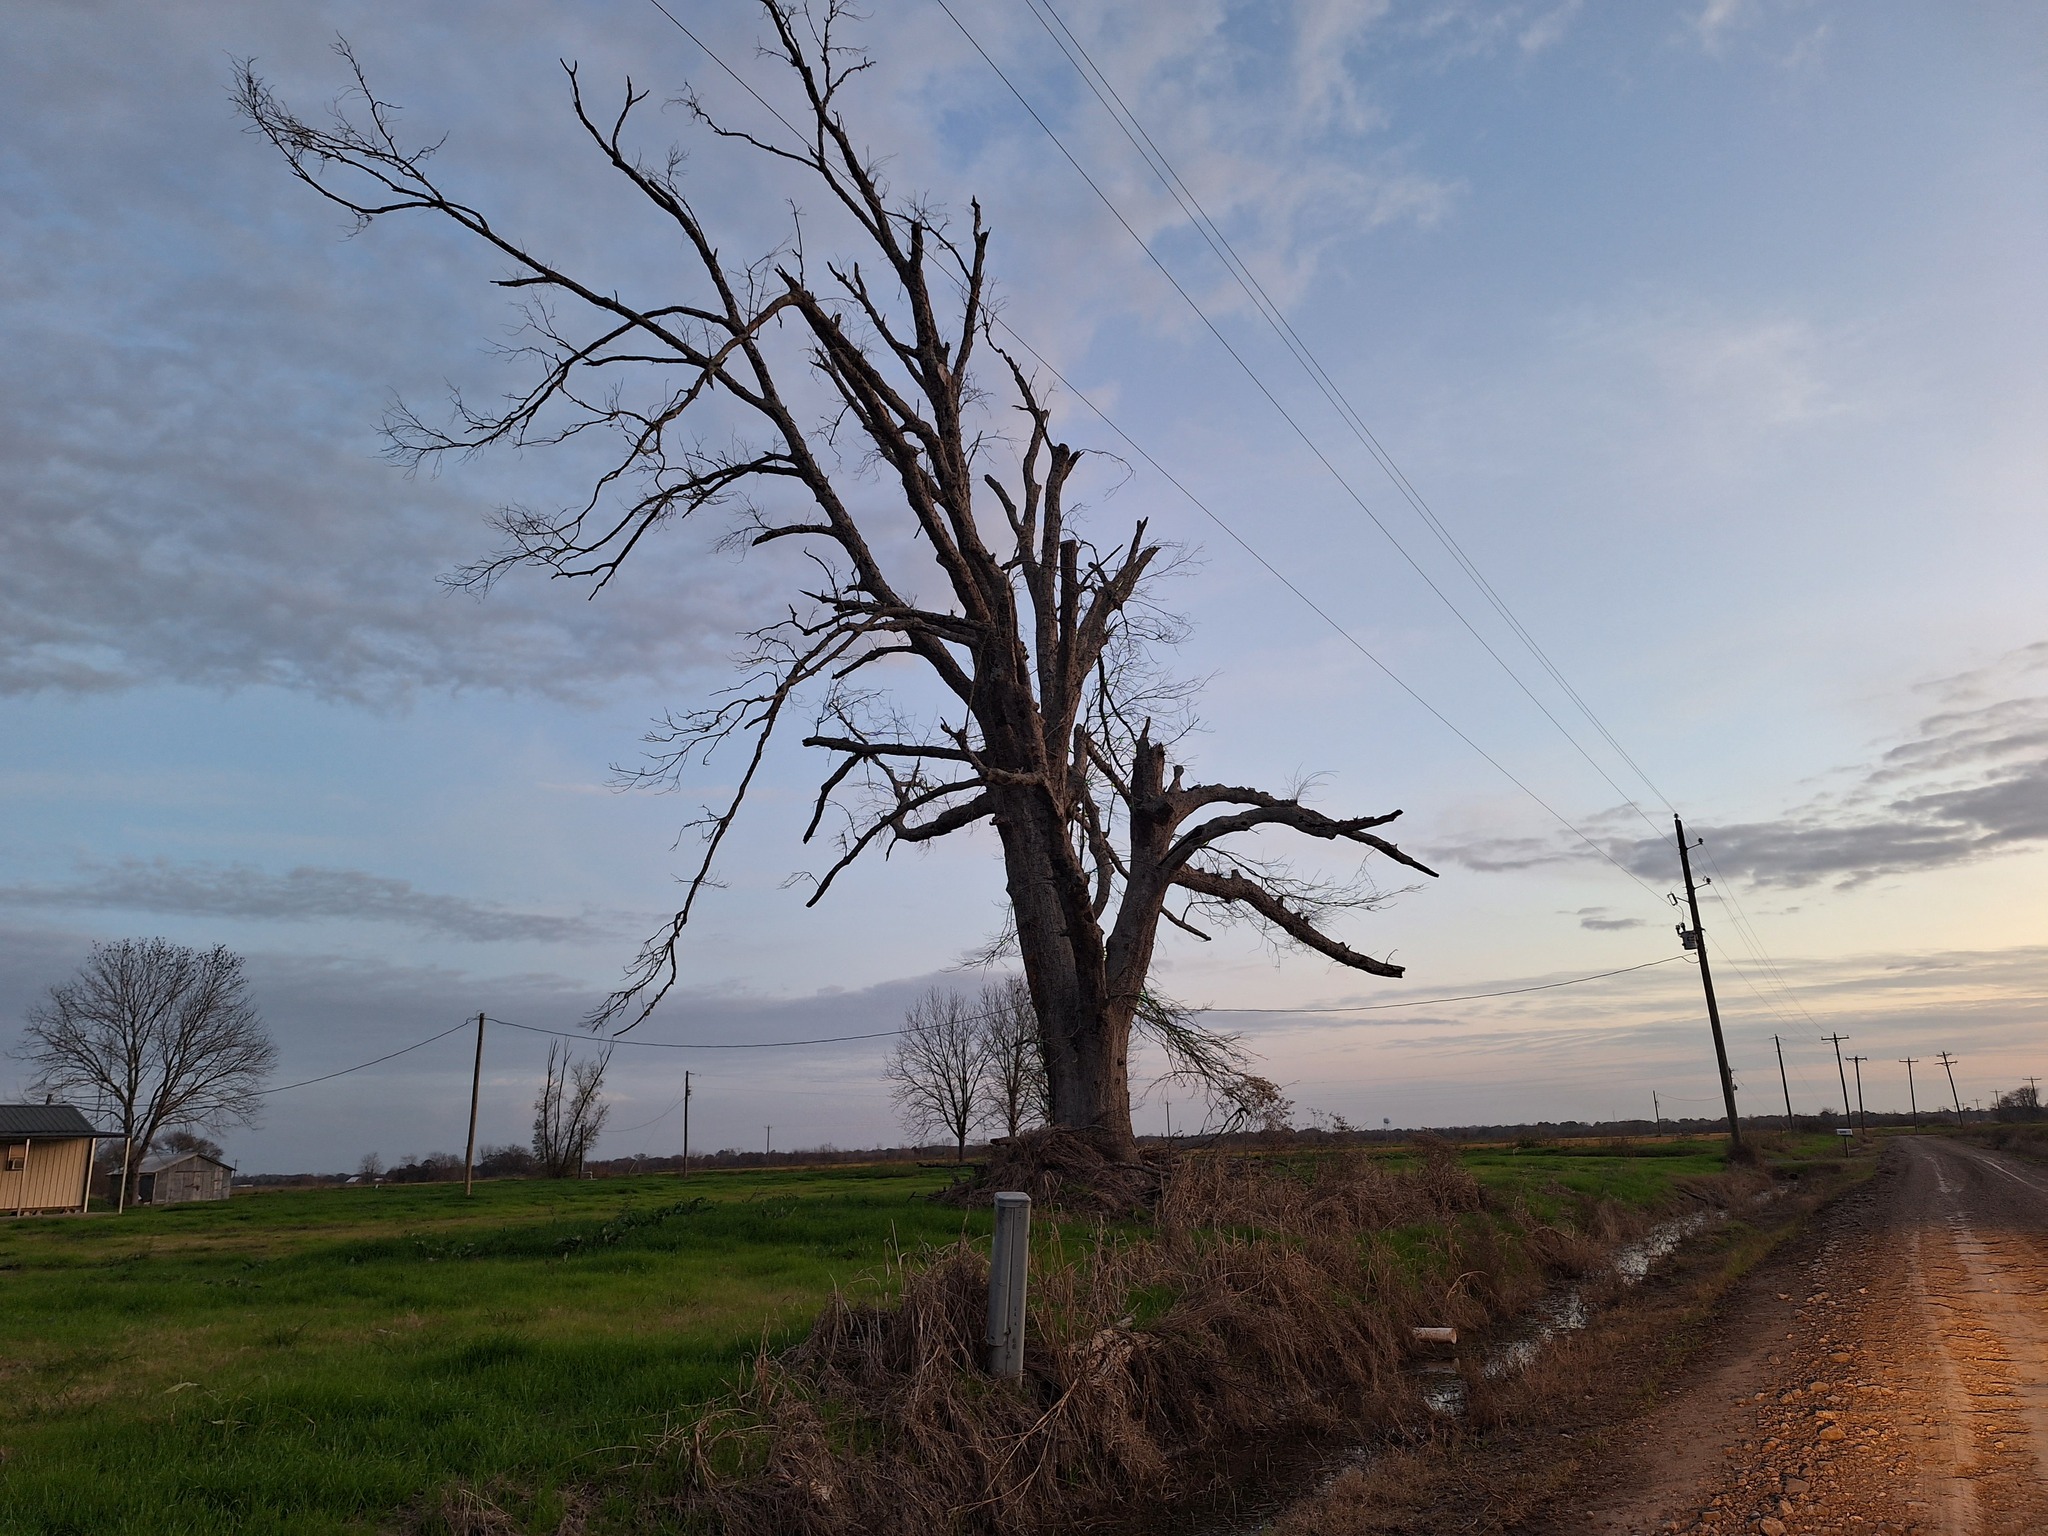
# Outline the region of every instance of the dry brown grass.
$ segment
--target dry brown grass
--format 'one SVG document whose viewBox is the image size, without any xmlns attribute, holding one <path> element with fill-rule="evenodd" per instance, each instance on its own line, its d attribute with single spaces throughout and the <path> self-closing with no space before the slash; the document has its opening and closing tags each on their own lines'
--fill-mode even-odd
<svg viewBox="0 0 2048 1536">
<path fill-rule="evenodd" d="M 1214 1156 L 1188 1159 L 1163 1177 L 1150 1222 L 1140 1229 L 1103 1227 L 1064 1250 L 1050 1239 L 1035 1254 L 1025 1380 L 995 1383 L 977 1369 L 985 1314 L 986 1259 L 964 1241 L 908 1266 L 893 1304 L 833 1303 L 800 1347 L 759 1357 L 735 1394 L 657 1448 L 656 1466 L 671 1473 L 673 1512 L 732 1536 L 834 1536 L 838 1533 L 1038 1533 L 1117 1525 L 1223 1488 L 1255 1452 L 1361 1433 L 1417 1413 L 1416 1387 L 1405 1369 L 1415 1324 L 1478 1327 L 1524 1308 L 1558 1271 L 1595 1265 L 1628 1223 L 1602 1206 L 1588 1232 L 1536 1226 L 1518 1209 L 1489 1210 L 1478 1183 L 1442 1150 L 1411 1170 L 1393 1172 L 1355 1153 L 1281 1163 Z"/>
</svg>

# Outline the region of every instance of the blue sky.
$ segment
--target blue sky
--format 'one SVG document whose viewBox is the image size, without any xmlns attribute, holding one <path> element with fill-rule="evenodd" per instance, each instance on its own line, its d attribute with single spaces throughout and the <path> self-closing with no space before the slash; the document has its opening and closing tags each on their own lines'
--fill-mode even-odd
<svg viewBox="0 0 2048 1536">
<path fill-rule="evenodd" d="M 2038 1072 L 2048 968 L 2048 683 L 2043 134 L 2048 73 L 2038 7 L 1721 0 L 1629 6 L 1568 3 L 1107 6 L 1065 18 L 1393 455 L 1581 695 L 1703 836 L 1777 976 L 1713 901 L 1706 910 L 1748 1107 L 1775 1099 L 1770 1036 L 1783 1035 L 1802 1108 L 1826 1099 L 1831 1028 L 1874 1059 L 1873 1100 L 1904 1102 L 1901 1056 L 1955 1051 L 1969 1098 Z M 434 228 L 385 223 L 356 238 L 233 119 L 229 60 L 251 54 L 287 98 L 310 109 L 339 91 L 338 33 L 470 196 L 535 242 L 646 292 L 668 280 L 661 243 L 569 133 L 559 57 L 608 87 L 629 72 L 661 102 L 691 84 L 740 122 L 759 109 L 648 5 L 38 7 L 3 60 L 0 442 L 10 543 L 0 602 L 0 1035 L 99 938 L 152 932 L 246 951 L 290 1081 L 406 1045 L 472 1011 L 561 1026 L 607 986 L 673 894 L 692 797 L 616 793 L 606 783 L 656 711 L 704 697 L 776 575 L 679 531 L 601 598 L 522 578 L 477 603 L 434 579 L 490 547 L 493 505 L 573 496 L 573 456 L 494 457 L 409 479 L 377 456 L 386 403 L 503 386 L 508 315 L 492 263 Z M 1160 982 L 1189 1003 L 1265 1009 L 1441 997 L 1628 967 L 1672 953 L 1667 810 L 1556 692 L 1289 361 L 1026 9 L 966 1 L 957 13 L 1416 561 L 1648 815 L 1647 824 L 1546 720 L 1264 400 L 936 5 L 878 7 L 855 116 L 901 185 L 988 209 L 1008 320 L 1155 457 L 1418 693 L 1644 882 L 1593 856 L 1142 464 L 1102 463 L 1088 493 L 1105 528 L 1144 514 L 1198 555 L 1167 596 L 1195 625 L 1176 668 L 1208 680 L 1194 762 L 1230 781 L 1318 775 L 1318 804 L 1404 812 L 1403 842 L 1446 874 L 1345 934 L 1411 968 L 1390 986 L 1235 936 L 1165 945 Z M 1650 1096 L 1705 1113 L 1714 1092 L 1694 974 L 1674 963 L 1582 988 L 1363 1015 L 1229 1015 L 1304 1109 L 1408 1123 L 1640 1113 Z M 786 886 L 816 765 L 788 749 L 686 946 L 686 987 L 642 1032 L 665 1041 L 779 1039 L 884 1028 L 1000 921 L 993 847 L 980 837 L 863 868 L 816 910 Z M 682 1066 L 704 1074 L 693 1134 L 704 1145 L 870 1144 L 893 1136 L 873 1043 L 801 1052 L 626 1052 L 607 1152 L 668 1149 Z M 458 1144 L 466 1061 L 456 1041 L 277 1100 L 232 1149 L 246 1167 L 329 1167 Z M 690 142 L 692 187 L 737 251 L 781 239 L 783 188 L 665 110 L 647 132 Z M 484 1135 L 523 1140 L 543 1040 L 493 1041 Z M 677 11 L 743 73 L 767 81 L 745 5 Z M 1061 424 L 1075 443 L 1133 455 L 1071 398 Z"/>
</svg>

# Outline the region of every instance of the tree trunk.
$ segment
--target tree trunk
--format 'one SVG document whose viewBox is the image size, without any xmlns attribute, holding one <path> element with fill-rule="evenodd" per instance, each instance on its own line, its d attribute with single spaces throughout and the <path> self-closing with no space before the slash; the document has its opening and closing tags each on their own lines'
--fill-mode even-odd
<svg viewBox="0 0 2048 1536">
<path fill-rule="evenodd" d="M 1064 821 L 1041 792 L 1032 789 L 1009 800 L 994 817 L 1001 837 L 1021 959 L 1038 1017 L 1048 1083 L 1051 1125 L 1087 1136 L 1116 1161 L 1135 1157 L 1127 1071 L 1130 1030 L 1138 995 L 1121 996 L 1110 986 L 1101 928 L 1090 905 L 1088 887 L 1066 841 Z"/>
</svg>

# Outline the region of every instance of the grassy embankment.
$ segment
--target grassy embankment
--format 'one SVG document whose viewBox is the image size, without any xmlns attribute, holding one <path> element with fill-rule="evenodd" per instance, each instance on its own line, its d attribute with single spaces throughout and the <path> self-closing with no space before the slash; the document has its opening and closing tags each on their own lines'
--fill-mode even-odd
<svg viewBox="0 0 2048 1536">
<path fill-rule="evenodd" d="M 556 1527 L 563 1489 L 622 1488 L 612 1516 L 646 1518 L 618 1470 L 732 1382 L 763 1339 L 776 1346 L 799 1339 L 835 1287 L 876 1297 L 892 1284 L 891 1253 L 986 1233 L 988 1217 L 928 1203 L 944 1173 L 890 1166 L 572 1183 L 486 1183 L 471 1202 L 447 1186 L 244 1195 L 225 1205 L 0 1225 L 0 1532 L 179 1533 L 377 1531 L 438 1506 L 448 1489 L 492 1489 L 534 1531 Z M 1717 1149 L 1697 1143 L 1473 1149 L 1462 1160 L 1491 1195 L 1519 1201 L 1546 1219 L 1605 1200 L 1649 1210 L 1668 1199 L 1674 1180 L 1718 1171 Z M 1420 1253 L 1432 1236 L 1421 1230 L 1388 1235 Z M 603 1530 L 607 1509 L 585 1510 Z"/>
</svg>

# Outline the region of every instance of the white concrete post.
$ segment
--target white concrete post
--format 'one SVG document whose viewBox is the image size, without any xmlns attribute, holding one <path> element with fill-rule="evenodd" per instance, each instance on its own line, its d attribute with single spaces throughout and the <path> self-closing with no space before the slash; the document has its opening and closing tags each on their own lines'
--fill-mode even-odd
<svg viewBox="0 0 2048 1536">
<path fill-rule="evenodd" d="M 995 1221 L 987 1317 L 986 1346 L 987 1370 L 996 1378 L 1013 1380 L 1022 1379 L 1031 1200 L 1027 1193 L 1003 1192 L 995 1194 Z"/>
</svg>

